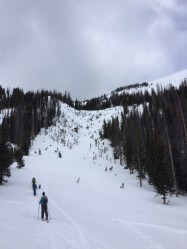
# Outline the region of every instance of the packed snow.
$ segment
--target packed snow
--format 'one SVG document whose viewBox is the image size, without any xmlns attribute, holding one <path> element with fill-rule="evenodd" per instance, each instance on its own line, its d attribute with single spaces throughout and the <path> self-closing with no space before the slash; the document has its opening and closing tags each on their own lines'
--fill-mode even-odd
<svg viewBox="0 0 187 249">
<path fill-rule="evenodd" d="M 101 111 L 77 111 L 62 103 L 62 114 L 47 131 L 42 130 L 33 142 L 29 157 L 25 157 L 25 168 L 17 169 L 15 163 L 12 167 L 12 175 L 7 184 L 0 187 L 0 236 L 2 249 L 11 249 L 15 248 L 24 249 L 124 249 L 186 249 L 187 239 L 187 214 L 186 210 L 187 200 L 184 195 L 178 198 L 170 197 L 169 205 L 164 205 L 159 197 L 155 198 L 154 190 L 144 181 L 143 188 L 140 188 L 135 175 L 130 175 L 128 171 L 124 169 L 124 165 L 120 165 L 118 160 L 114 160 L 109 141 L 99 139 L 99 133 L 104 119 L 109 120 L 113 116 L 121 116 L 122 107 L 111 108 Z M 44 190 L 49 199 L 49 209 L 50 219 L 48 224 L 40 219 L 39 199 Z M 33 196 L 31 184 L 32 177 L 37 178 L 37 185 L 41 184 L 41 189 L 37 189 L 37 196 Z M 62 158 L 58 157 L 60 151 Z"/>
</svg>

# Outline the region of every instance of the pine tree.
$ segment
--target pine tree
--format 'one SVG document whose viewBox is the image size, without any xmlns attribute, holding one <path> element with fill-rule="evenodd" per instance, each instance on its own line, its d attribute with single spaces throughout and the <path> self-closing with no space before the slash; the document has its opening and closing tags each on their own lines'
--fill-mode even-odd
<svg viewBox="0 0 187 249">
<path fill-rule="evenodd" d="M 23 153 L 21 149 L 20 148 L 16 148 L 14 152 L 14 158 L 17 163 L 17 168 L 21 168 L 25 166 L 25 164 L 23 158 Z"/>
<path fill-rule="evenodd" d="M 13 160 L 12 161 L 12 156 L 11 151 L 8 147 L 7 143 L 3 141 L 1 141 L 0 144 L 0 183 L 2 186 L 3 182 L 6 182 L 5 177 L 10 177 L 10 171 L 9 167 L 11 164 Z"/>
</svg>

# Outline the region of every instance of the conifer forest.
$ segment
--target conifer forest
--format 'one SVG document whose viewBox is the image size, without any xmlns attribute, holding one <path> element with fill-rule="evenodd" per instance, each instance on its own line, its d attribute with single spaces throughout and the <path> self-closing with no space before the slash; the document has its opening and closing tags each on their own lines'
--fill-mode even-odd
<svg viewBox="0 0 187 249">
<path fill-rule="evenodd" d="M 144 94 L 138 93 L 132 96 L 123 96 L 122 101 L 124 112 L 122 115 L 121 120 L 113 118 L 111 122 L 104 122 L 100 137 L 109 139 L 114 150 L 114 154 L 115 158 L 119 158 L 121 162 L 125 161 L 125 168 L 130 170 L 130 175 L 137 171 L 137 177 L 141 188 L 143 184 L 143 179 L 148 179 L 149 184 L 153 185 L 157 194 L 161 195 L 165 205 L 166 201 L 167 195 L 174 194 L 177 196 L 187 191 L 187 86 L 185 82 L 177 89 L 172 86 L 168 89 L 158 89 L 157 94 L 153 89 L 150 95 L 148 92 Z M 118 100 L 118 97 L 114 102 L 115 104 Z"/>
</svg>

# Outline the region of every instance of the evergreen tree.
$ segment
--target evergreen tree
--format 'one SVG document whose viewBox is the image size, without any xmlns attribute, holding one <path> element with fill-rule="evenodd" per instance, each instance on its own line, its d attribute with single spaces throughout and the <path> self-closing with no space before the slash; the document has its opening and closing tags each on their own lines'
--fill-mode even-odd
<svg viewBox="0 0 187 249">
<path fill-rule="evenodd" d="M 6 142 L 2 141 L 0 143 L 0 183 L 2 186 L 3 182 L 6 182 L 5 177 L 10 177 L 11 173 L 10 175 L 10 170 L 9 166 L 10 166 L 13 160 L 12 157 L 11 151 L 8 146 Z"/>
<path fill-rule="evenodd" d="M 21 149 L 20 148 L 16 148 L 14 152 L 14 158 L 17 163 L 17 168 L 21 168 L 25 166 L 25 164 L 23 158 L 23 153 Z"/>
</svg>

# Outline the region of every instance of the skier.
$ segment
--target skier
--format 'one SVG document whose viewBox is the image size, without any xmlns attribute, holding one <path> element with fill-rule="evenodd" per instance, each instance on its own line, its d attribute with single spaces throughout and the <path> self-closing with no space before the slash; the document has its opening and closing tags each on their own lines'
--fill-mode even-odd
<svg viewBox="0 0 187 249">
<path fill-rule="evenodd" d="M 33 188 L 33 192 L 34 196 L 36 196 L 36 192 L 37 186 L 35 182 L 34 181 Z"/>
<path fill-rule="evenodd" d="M 36 180 L 34 176 L 32 179 L 32 187 L 34 190 L 34 184 L 36 184 Z"/>
<path fill-rule="evenodd" d="M 47 207 L 48 202 L 48 198 L 45 194 L 45 191 L 44 193 L 43 191 L 42 196 L 40 200 L 39 204 L 41 204 L 41 218 L 44 222 L 44 212 L 45 214 L 46 220 L 48 223 L 48 205 Z"/>
</svg>

